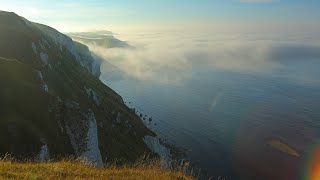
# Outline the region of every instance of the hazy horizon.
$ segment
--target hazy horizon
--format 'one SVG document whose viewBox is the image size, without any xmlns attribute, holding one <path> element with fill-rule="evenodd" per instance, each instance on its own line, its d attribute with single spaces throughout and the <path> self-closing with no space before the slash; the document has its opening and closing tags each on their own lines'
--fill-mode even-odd
<svg viewBox="0 0 320 180">
<path fill-rule="evenodd" d="M 0 0 L 1 6 L 1 10 L 14 12 L 32 21 L 45 24 L 53 27 L 63 32 L 72 32 L 102 30 L 108 30 L 116 32 L 151 30 L 165 30 L 169 31 L 176 30 L 210 31 L 225 32 L 277 32 L 281 33 L 288 32 L 317 32 L 320 28 L 320 23 L 317 18 L 320 14 L 316 7 L 320 6 L 320 2 L 315 0 L 306 1 L 292 0 L 294 1 L 284 0 L 208 0 L 197 1 L 193 0 L 187 1 L 178 0 L 172 1 L 166 0 L 162 1 L 156 0 L 148 1 L 146 0 L 134 1 L 127 0 L 121 1 L 112 0 L 107 2 L 101 0 L 87 1 L 82 0 L 75 3 L 72 0 L 60 1 L 53 3 L 47 0 L 37 0 L 26 1 L 14 0 L 10 1 Z"/>
</svg>

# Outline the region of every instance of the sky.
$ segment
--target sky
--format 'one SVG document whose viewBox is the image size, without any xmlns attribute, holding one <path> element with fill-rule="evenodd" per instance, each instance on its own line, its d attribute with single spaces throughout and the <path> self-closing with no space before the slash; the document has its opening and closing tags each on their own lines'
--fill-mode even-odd
<svg viewBox="0 0 320 180">
<path fill-rule="evenodd" d="M 178 27 L 189 28 L 218 27 L 231 29 L 235 27 L 239 28 L 243 27 L 252 29 L 256 28 L 265 29 L 270 26 L 279 28 L 288 27 L 288 29 L 304 27 L 306 29 L 319 29 L 320 25 L 318 19 L 320 16 L 320 0 L 186 0 L 85 0 L 61 0 L 57 1 L 41 0 L 0 0 L 0 10 L 8 11 L 12 11 L 30 20 L 52 26 L 61 31 L 78 31 L 98 29 L 125 29 L 139 27 L 161 28 Z"/>
</svg>

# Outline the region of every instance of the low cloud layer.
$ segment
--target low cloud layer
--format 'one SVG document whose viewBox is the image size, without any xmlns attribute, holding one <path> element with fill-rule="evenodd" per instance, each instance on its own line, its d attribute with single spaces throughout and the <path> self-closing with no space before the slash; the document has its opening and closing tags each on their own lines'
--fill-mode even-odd
<svg viewBox="0 0 320 180">
<path fill-rule="evenodd" d="M 294 36 L 250 35 L 241 34 L 237 35 L 233 34 L 222 35 L 202 34 L 164 33 L 150 33 L 148 34 L 125 34 L 119 35 L 120 39 L 126 41 L 135 48 L 107 48 L 93 44 L 87 44 L 93 52 L 109 62 L 105 65 L 102 70 L 108 71 L 111 67 L 120 71 L 127 76 L 140 80 L 148 80 L 157 81 L 165 83 L 180 83 L 187 79 L 200 68 L 206 68 L 226 71 L 252 73 L 269 73 L 285 69 L 288 63 L 307 61 L 310 59 L 316 59 L 320 60 L 320 46 L 316 46 L 313 42 L 309 41 L 305 35 Z"/>
</svg>

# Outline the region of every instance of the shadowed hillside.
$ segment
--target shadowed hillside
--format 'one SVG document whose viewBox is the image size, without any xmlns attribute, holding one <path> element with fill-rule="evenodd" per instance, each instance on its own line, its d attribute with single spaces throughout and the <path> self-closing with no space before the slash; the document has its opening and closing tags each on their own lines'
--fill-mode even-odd
<svg viewBox="0 0 320 180">
<path fill-rule="evenodd" d="M 124 104 L 122 98 L 98 79 L 100 72 L 100 62 L 94 58 L 88 48 L 82 44 L 76 43 L 69 37 L 47 26 L 31 22 L 13 13 L 5 12 L 0 12 L 0 125 L 0 154 L 10 153 L 14 156 L 20 158 L 31 158 L 41 160 L 72 155 L 83 157 L 100 166 L 108 160 L 118 159 L 133 162 L 139 157 L 146 153 L 151 153 L 152 147 L 148 147 L 145 142 L 145 136 L 154 138 L 155 134 L 146 128 L 138 116 Z"/>
</svg>

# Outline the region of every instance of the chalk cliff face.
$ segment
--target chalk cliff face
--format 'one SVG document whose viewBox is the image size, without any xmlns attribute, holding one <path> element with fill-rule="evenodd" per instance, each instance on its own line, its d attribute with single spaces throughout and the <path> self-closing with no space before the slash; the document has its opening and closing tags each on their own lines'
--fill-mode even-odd
<svg viewBox="0 0 320 180">
<path fill-rule="evenodd" d="M 169 149 L 162 144 L 161 143 L 158 137 L 149 136 L 145 136 L 144 139 L 144 141 L 149 148 L 150 148 L 152 152 L 158 154 L 162 161 L 161 164 L 164 167 L 162 168 L 166 168 L 170 169 L 172 164 L 172 156 Z"/>
<path fill-rule="evenodd" d="M 98 79 L 100 72 L 100 62 L 94 58 L 88 48 L 84 45 L 74 41 L 67 36 L 47 26 L 31 22 L 13 13 L 0 11 L 0 132 L 0 155 L 11 152 L 15 157 L 28 158 L 32 157 L 37 160 L 44 160 L 57 157 L 72 155 L 84 158 L 100 166 L 107 160 L 122 159 L 129 161 L 134 161 L 145 153 L 152 153 L 145 142 L 144 136 L 151 137 L 155 134 L 145 127 L 137 115 L 123 103 L 122 98 Z"/>
</svg>

